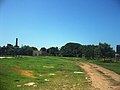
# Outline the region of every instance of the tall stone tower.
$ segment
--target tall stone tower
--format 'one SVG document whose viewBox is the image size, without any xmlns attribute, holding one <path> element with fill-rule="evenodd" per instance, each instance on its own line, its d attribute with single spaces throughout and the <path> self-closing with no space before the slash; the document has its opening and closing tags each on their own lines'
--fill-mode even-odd
<svg viewBox="0 0 120 90">
<path fill-rule="evenodd" d="M 18 38 L 16 38 L 16 42 L 15 47 L 19 47 L 18 44 Z"/>
</svg>

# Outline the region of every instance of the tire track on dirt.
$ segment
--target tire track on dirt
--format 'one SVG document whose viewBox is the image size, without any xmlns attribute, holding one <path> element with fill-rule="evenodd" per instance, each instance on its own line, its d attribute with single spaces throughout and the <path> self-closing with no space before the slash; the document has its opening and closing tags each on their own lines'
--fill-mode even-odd
<svg viewBox="0 0 120 90">
<path fill-rule="evenodd" d="M 120 90 L 120 79 L 120 75 L 117 74 L 113 72 L 102 67 L 95 64 L 84 62 L 80 62 L 80 67 L 82 67 L 85 71 L 90 79 L 92 87 L 93 87 L 92 90 Z M 115 82 L 118 82 L 119 84 L 118 85 L 114 85 L 114 83 Z M 103 73 L 103 74 L 99 72 L 98 71 L 104 72 Z M 113 82 L 111 81 L 115 81 Z"/>
</svg>

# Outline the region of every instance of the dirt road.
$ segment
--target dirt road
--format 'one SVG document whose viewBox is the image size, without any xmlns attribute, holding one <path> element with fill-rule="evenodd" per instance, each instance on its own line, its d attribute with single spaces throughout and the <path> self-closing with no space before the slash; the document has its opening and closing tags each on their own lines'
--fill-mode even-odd
<svg viewBox="0 0 120 90">
<path fill-rule="evenodd" d="M 102 67 L 95 64 L 89 63 L 85 63 L 81 62 L 80 65 L 85 71 L 86 72 L 88 76 L 90 81 L 91 81 L 92 86 L 92 90 L 120 90 L 120 75 L 117 74 L 113 72 Z"/>
</svg>

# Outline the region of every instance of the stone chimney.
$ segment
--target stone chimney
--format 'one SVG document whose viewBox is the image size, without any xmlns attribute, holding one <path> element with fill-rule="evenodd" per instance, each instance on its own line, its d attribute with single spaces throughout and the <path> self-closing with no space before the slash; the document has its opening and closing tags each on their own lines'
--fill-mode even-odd
<svg viewBox="0 0 120 90">
<path fill-rule="evenodd" d="M 15 47 L 18 47 L 18 38 L 16 38 L 16 42 Z"/>
</svg>

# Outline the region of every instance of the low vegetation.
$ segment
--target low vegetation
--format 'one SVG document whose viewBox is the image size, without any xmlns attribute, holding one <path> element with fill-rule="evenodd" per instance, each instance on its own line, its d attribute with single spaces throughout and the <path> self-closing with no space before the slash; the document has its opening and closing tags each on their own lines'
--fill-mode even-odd
<svg viewBox="0 0 120 90">
<path fill-rule="evenodd" d="M 74 63 L 74 60 L 79 60 L 79 58 L 73 58 L 55 57 L 47 57 L 43 56 L 45 57 L 24 57 L 16 58 L 0 59 L 0 90 L 38 90 L 56 90 L 54 89 L 61 90 L 63 89 L 68 90 L 72 90 L 70 89 L 79 90 L 89 90 L 90 83 L 88 82 L 84 73 L 82 69 Z"/>
</svg>

